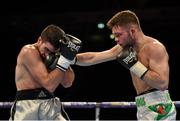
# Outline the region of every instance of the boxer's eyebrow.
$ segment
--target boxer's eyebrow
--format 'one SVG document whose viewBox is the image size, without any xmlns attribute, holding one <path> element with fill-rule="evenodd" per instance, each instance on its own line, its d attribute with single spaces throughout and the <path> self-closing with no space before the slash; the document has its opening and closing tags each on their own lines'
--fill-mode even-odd
<svg viewBox="0 0 180 121">
<path fill-rule="evenodd" d="M 45 51 L 51 53 L 55 53 L 55 52 L 46 47 L 45 46 Z"/>
</svg>

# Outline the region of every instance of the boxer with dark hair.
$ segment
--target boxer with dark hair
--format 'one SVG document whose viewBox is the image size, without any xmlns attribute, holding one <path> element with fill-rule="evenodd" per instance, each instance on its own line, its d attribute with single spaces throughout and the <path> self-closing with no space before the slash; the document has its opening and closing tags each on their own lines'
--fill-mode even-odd
<svg viewBox="0 0 180 121">
<path fill-rule="evenodd" d="M 66 34 L 61 28 L 55 25 L 48 25 L 42 32 L 36 43 L 25 45 L 21 50 L 17 58 L 17 63 L 15 73 L 15 81 L 17 89 L 16 98 L 13 105 L 11 109 L 11 115 L 10 120 L 65 120 L 69 120 L 68 116 L 63 109 L 59 98 L 54 95 L 53 93 L 57 87 L 61 84 L 65 87 L 70 87 L 74 80 L 74 74 L 73 70 L 70 66 L 75 59 L 75 57 L 81 47 L 81 41 L 77 38 L 71 35 Z M 48 58 L 52 55 L 56 55 L 60 55 L 53 58 Z"/>
</svg>

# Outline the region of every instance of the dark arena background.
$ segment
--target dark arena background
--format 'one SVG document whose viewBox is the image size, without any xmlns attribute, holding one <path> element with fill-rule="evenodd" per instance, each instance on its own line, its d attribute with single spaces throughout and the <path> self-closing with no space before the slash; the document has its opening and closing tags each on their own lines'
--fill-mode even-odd
<svg viewBox="0 0 180 121">
<path fill-rule="evenodd" d="M 116 13 L 119 11 L 128 9 L 134 11 L 139 17 L 142 29 L 145 34 L 156 38 L 165 45 L 169 54 L 170 77 L 169 90 L 173 101 L 179 101 L 180 97 L 179 93 L 180 89 L 179 83 L 180 79 L 179 73 L 180 63 L 180 46 L 179 42 L 180 14 L 180 4 L 178 0 L 96 0 L 92 1 L 84 0 L 75 1 L 71 0 L 60 1 L 46 0 L 48 1 L 35 2 L 23 1 L 20 3 L 15 3 L 18 1 L 11 1 L 11 4 L 5 3 L 0 5 L 1 9 L 0 30 L 1 42 L 0 40 L 1 45 L 0 74 L 0 102 L 10 102 L 14 101 L 16 91 L 15 82 L 15 68 L 17 55 L 23 45 L 36 42 L 38 37 L 43 29 L 49 24 L 55 24 L 61 27 L 65 32 L 73 35 L 82 40 L 83 46 L 80 52 L 93 51 L 102 51 L 113 47 L 116 43 L 110 37 L 111 31 L 106 26 L 107 21 Z M 103 102 L 124 101 L 129 102 L 133 101 L 136 94 L 128 71 L 116 61 L 111 61 L 100 64 L 86 67 L 82 67 L 74 65 L 72 67 L 76 75 L 73 86 L 69 88 L 65 88 L 60 85 L 56 90 L 55 93 L 63 102 Z M 102 108 L 100 111 L 100 120 L 136 120 L 136 108 Z M 95 108 L 64 108 L 67 112 L 72 120 L 95 120 Z M 1 106 L 0 111 L 0 120 L 9 120 L 10 108 Z M 177 106 L 177 119 L 180 120 L 179 108 Z"/>
</svg>

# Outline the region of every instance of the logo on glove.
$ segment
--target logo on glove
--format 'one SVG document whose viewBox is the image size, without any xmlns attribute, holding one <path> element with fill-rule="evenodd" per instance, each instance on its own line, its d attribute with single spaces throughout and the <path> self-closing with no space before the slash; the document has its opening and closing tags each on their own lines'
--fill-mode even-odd
<svg viewBox="0 0 180 121">
<path fill-rule="evenodd" d="M 69 47 L 77 51 L 78 52 L 80 48 L 80 46 L 76 45 L 70 41 L 68 41 L 68 47 Z"/>
<path fill-rule="evenodd" d="M 133 58 L 137 59 L 136 58 L 136 56 L 134 52 L 130 52 L 130 54 L 125 58 L 122 60 L 127 64 L 128 64 L 132 62 L 133 62 Z"/>
</svg>

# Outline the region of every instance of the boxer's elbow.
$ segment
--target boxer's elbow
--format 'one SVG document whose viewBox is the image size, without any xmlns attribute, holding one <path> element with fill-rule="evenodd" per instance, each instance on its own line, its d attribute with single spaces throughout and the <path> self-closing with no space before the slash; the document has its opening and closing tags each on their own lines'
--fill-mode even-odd
<svg viewBox="0 0 180 121">
<path fill-rule="evenodd" d="M 75 78 L 75 75 L 72 69 L 71 72 L 69 69 L 65 74 L 64 78 L 61 82 L 61 84 L 64 88 L 68 88 L 72 86 L 73 83 Z"/>
<path fill-rule="evenodd" d="M 72 83 L 61 83 L 64 88 L 68 88 L 72 86 Z"/>
<path fill-rule="evenodd" d="M 163 91 L 167 89 L 168 89 L 168 81 L 166 80 L 160 80 L 158 83 L 158 87 L 157 88 L 162 91 Z"/>
<path fill-rule="evenodd" d="M 161 75 L 154 72 L 151 72 L 150 74 L 150 78 L 149 76 L 151 83 L 152 81 L 152 85 L 155 85 L 153 86 L 159 90 L 162 90 L 163 91 L 167 89 L 168 89 L 169 80 L 167 76 L 161 76 Z"/>
<path fill-rule="evenodd" d="M 65 78 L 63 79 L 65 80 L 61 81 L 61 85 L 65 88 L 67 88 L 71 87 L 74 81 L 74 77 L 72 78 Z"/>
</svg>

